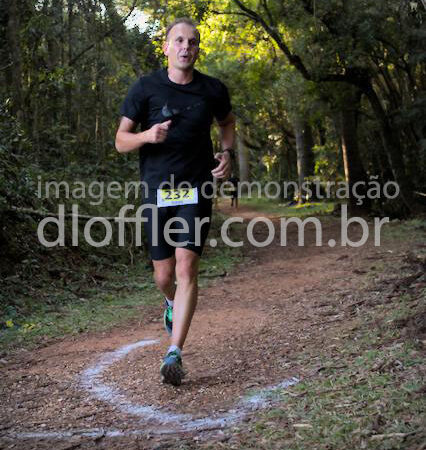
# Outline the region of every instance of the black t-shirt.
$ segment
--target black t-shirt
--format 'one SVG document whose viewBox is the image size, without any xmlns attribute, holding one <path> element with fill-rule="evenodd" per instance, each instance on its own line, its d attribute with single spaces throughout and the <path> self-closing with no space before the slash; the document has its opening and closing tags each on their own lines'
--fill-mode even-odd
<svg viewBox="0 0 426 450">
<path fill-rule="evenodd" d="M 175 183 L 186 181 L 195 186 L 212 179 L 211 170 L 215 167 L 210 131 L 214 116 L 219 121 L 224 119 L 232 109 L 227 88 L 220 80 L 206 75 L 194 70 L 193 80 L 189 83 L 184 85 L 174 83 L 168 77 L 167 69 L 163 68 L 139 79 L 131 88 L 125 99 L 120 111 L 121 115 L 141 124 L 142 131 L 148 129 L 157 123 L 172 120 L 166 140 L 159 144 L 146 144 L 139 149 L 140 161 L 141 179 L 147 183 L 150 188 L 157 188 L 163 181 L 170 181 L 173 173 Z"/>
</svg>

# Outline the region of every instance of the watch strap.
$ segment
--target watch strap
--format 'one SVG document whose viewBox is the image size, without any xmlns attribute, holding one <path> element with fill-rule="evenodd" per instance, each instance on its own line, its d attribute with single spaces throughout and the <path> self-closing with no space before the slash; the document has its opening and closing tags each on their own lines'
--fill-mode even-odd
<svg viewBox="0 0 426 450">
<path fill-rule="evenodd" d="M 235 158 L 235 150 L 232 148 L 227 148 L 223 150 L 223 152 L 227 151 L 230 155 L 231 159 L 234 160 Z"/>
</svg>

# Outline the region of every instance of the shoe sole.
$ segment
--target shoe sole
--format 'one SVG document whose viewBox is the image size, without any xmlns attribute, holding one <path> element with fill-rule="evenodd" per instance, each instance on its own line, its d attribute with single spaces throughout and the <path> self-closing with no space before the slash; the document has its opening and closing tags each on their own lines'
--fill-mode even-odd
<svg viewBox="0 0 426 450">
<path fill-rule="evenodd" d="M 160 369 L 161 374 L 163 379 L 163 383 L 172 385 L 177 386 L 181 386 L 182 379 L 185 375 L 182 368 L 179 364 L 175 363 L 173 364 L 169 364 L 163 363 Z"/>
</svg>

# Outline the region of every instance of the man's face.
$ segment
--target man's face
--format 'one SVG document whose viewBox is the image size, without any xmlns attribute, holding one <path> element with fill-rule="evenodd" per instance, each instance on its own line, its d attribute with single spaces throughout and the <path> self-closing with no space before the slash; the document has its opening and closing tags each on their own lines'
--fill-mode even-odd
<svg viewBox="0 0 426 450">
<path fill-rule="evenodd" d="M 169 67 L 181 70 L 187 70 L 192 69 L 198 56 L 199 50 L 198 34 L 196 32 L 195 28 L 185 23 L 179 23 L 171 29 L 168 36 L 168 40 L 164 43 L 163 48 L 164 53 L 168 58 Z"/>
</svg>

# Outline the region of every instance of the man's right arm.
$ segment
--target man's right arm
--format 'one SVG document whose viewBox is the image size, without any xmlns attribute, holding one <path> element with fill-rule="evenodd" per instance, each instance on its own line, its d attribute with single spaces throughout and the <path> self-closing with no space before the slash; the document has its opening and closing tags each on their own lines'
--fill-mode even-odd
<svg viewBox="0 0 426 450">
<path fill-rule="evenodd" d="M 127 153 L 138 149 L 148 143 L 163 143 L 167 136 L 168 129 L 171 123 L 171 120 L 159 124 L 155 124 L 149 129 L 142 132 L 134 132 L 137 122 L 123 116 L 121 119 L 119 127 L 116 134 L 115 145 L 116 148 L 119 153 Z"/>
</svg>

